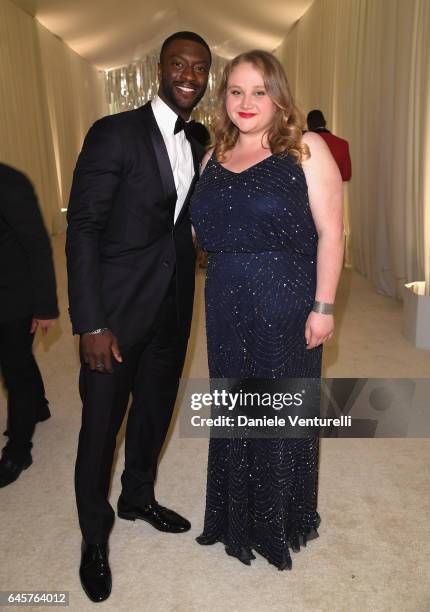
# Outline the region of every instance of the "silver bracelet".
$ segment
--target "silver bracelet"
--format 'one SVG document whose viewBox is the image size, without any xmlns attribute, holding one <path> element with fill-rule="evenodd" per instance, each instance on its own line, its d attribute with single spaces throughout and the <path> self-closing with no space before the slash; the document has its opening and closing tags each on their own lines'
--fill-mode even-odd
<svg viewBox="0 0 430 612">
<path fill-rule="evenodd" d="M 103 327 L 105 328 L 101 328 L 88 332 L 87 333 L 91 335 L 102 334 L 106 331 L 108 331 L 109 328 Z"/>
<path fill-rule="evenodd" d="M 320 302 L 315 300 L 313 304 L 312 311 L 322 314 L 333 314 L 334 312 L 334 304 L 332 303 L 328 303 Z"/>
</svg>

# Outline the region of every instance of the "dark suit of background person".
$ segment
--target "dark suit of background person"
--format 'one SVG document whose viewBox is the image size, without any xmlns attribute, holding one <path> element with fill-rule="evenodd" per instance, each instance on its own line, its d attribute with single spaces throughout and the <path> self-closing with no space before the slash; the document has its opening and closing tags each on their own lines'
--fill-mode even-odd
<svg viewBox="0 0 430 612">
<path fill-rule="evenodd" d="M 7 434 L 9 438 L 0 461 L 0 486 L 6 486 L 18 478 L 22 470 L 32 464 L 32 437 L 37 422 L 47 419 L 50 415 L 41 374 L 32 353 L 34 333 L 38 326 L 46 330 L 58 315 L 55 278 L 50 241 L 44 225 L 32 185 L 22 172 L 0 163 L 0 367 L 8 394 L 8 417 Z"/>
<path fill-rule="evenodd" d="M 75 477 L 78 512 L 84 542 L 80 573 L 82 585 L 89 598 L 98 602 L 108 597 L 111 589 L 107 544 L 115 513 L 107 500 L 117 433 L 125 414 L 130 393 L 133 399 L 129 413 L 125 442 L 125 467 L 122 477 L 122 492 L 118 502 L 118 516 L 130 520 L 143 519 L 161 531 L 182 532 L 191 528 L 188 521 L 154 501 L 154 486 L 158 457 L 168 429 L 176 397 L 190 330 L 194 292 L 195 254 L 188 211 L 189 198 L 204 151 L 197 141 L 186 137 L 183 127 L 192 109 L 202 97 L 206 88 L 211 57 L 206 43 L 197 35 L 185 32 L 173 35 L 163 43 L 159 68 L 160 90 L 156 98 L 138 109 L 107 117 L 96 122 L 87 134 L 75 171 L 68 212 L 67 251 L 70 312 L 74 333 L 81 335 L 80 347 L 81 355 L 80 391 L 83 410 Z M 108 338 L 109 350 L 104 352 L 94 344 Z M 110 360 L 111 349 L 117 358 Z"/>
</svg>

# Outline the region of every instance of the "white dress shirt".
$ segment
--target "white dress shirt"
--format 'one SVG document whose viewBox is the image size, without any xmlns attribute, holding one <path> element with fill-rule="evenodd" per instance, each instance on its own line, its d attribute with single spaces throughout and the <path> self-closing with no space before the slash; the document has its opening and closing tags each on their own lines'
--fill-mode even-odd
<svg viewBox="0 0 430 612">
<path fill-rule="evenodd" d="M 174 129 L 178 116 L 159 96 L 155 96 L 151 102 L 152 109 L 158 126 L 162 134 L 167 150 L 174 178 L 177 193 L 177 197 L 174 218 L 175 223 L 184 203 L 195 173 L 191 146 L 185 135 L 184 129 L 174 135 Z"/>
</svg>

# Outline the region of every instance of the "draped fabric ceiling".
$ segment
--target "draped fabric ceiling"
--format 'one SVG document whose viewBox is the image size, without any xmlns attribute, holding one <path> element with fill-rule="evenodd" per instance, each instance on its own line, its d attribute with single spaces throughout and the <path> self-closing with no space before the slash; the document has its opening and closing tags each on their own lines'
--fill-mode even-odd
<svg viewBox="0 0 430 612">
<path fill-rule="evenodd" d="M 108 69 L 129 64 L 155 50 L 169 34 L 179 30 L 193 30 L 203 36 L 217 55 L 229 58 L 243 51 L 253 48 L 261 48 L 271 51 L 280 45 L 288 30 L 312 4 L 312 0 L 267 0 L 260 2 L 253 0 L 218 0 L 207 2 L 198 0 L 14 0 L 16 4 L 33 16 L 48 29 L 60 37 L 77 53 L 99 68 Z"/>
</svg>

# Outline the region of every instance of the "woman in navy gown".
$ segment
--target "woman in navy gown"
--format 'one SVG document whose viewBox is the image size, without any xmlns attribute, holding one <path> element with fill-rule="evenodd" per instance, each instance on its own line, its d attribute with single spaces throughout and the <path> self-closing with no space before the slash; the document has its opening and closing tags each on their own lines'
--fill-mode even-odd
<svg viewBox="0 0 430 612">
<path fill-rule="evenodd" d="M 219 105 L 214 148 L 209 150 L 202 164 L 202 173 L 193 196 L 191 214 L 198 242 L 209 254 L 205 292 L 209 371 L 211 378 L 268 379 L 320 377 L 322 345 L 333 333 L 333 305 L 343 257 L 342 182 L 338 169 L 323 139 L 315 133 L 302 133 L 302 124 L 281 65 L 273 55 L 261 50 L 239 55 L 226 66 L 219 94 Z M 205 521 L 203 534 L 196 540 L 201 544 L 224 543 L 227 552 L 249 565 L 255 550 L 280 569 L 292 568 L 289 549 L 296 551 L 309 540 L 317 536 L 320 519 L 317 508 L 318 438 L 253 439 L 244 438 L 210 439 Z"/>
</svg>

